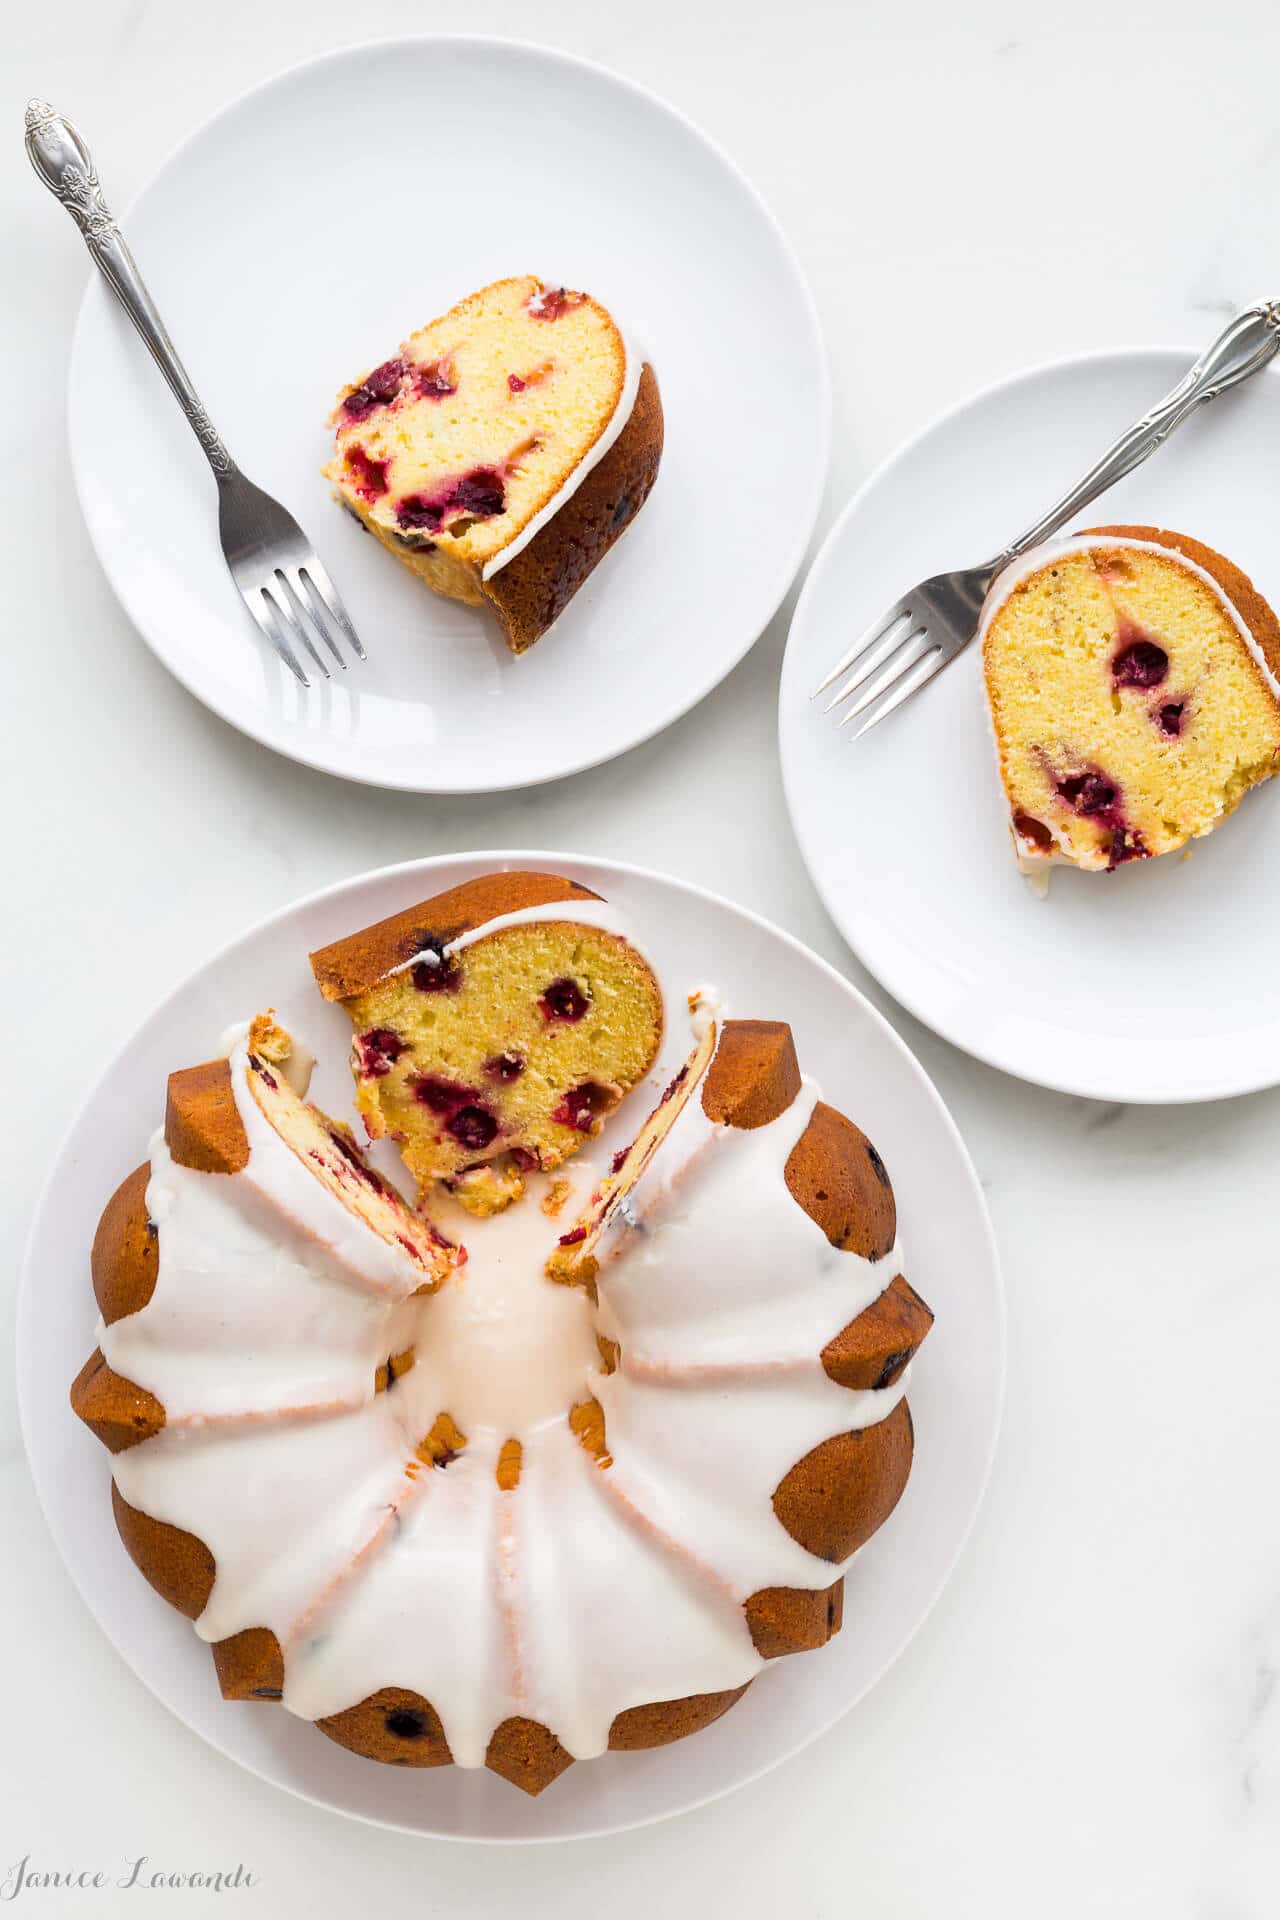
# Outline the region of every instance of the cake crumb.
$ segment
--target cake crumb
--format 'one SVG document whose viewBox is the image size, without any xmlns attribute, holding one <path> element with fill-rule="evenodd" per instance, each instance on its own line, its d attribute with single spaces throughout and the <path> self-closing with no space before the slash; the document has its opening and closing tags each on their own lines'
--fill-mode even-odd
<svg viewBox="0 0 1280 1920">
<path fill-rule="evenodd" d="M 561 1213 L 569 1196 L 571 1183 L 568 1179 L 561 1178 L 552 1181 L 540 1203 L 541 1209 L 548 1217 L 556 1217 Z"/>
</svg>

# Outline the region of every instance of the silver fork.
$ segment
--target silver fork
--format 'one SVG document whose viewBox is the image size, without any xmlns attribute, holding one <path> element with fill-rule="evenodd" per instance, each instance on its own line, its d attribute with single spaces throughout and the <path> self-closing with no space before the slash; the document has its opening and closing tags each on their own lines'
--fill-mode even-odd
<svg viewBox="0 0 1280 1920">
<path fill-rule="evenodd" d="M 237 467 L 198 397 L 103 196 L 91 152 L 74 126 L 41 100 L 32 99 L 25 110 L 26 148 L 35 171 L 76 222 L 92 257 L 163 374 L 210 463 L 218 486 L 220 540 L 233 580 L 256 623 L 282 661 L 305 688 L 311 683 L 290 642 L 303 646 L 325 680 L 332 678 L 316 639 L 344 671 L 348 664 L 337 642 L 342 638 L 361 661 L 368 658 L 337 591 L 298 523 L 278 501 L 251 482 Z"/>
<path fill-rule="evenodd" d="M 1108 449 L 1081 482 L 990 562 L 970 569 L 933 576 L 904 594 L 838 661 L 812 696 L 816 699 L 848 670 L 848 677 L 824 707 L 828 713 L 850 701 L 839 727 L 865 716 L 850 738 L 860 737 L 916 694 L 969 644 L 977 633 L 982 606 L 995 579 L 1014 559 L 1059 531 L 1074 515 L 1147 459 L 1194 410 L 1263 368 L 1280 348 L 1280 304 L 1256 304 L 1232 321 L 1171 391 Z"/>
</svg>

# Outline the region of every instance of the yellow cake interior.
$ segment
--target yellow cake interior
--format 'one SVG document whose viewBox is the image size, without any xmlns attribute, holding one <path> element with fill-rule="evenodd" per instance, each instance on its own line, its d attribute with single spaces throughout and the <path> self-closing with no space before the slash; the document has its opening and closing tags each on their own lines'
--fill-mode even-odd
<svg viewBox="0 0 1280 1920">
<path fill-rule="evenodd" d="M 1060 858 L 1093 870 L 1171 851 L 1218 825 L 1251 787 L 1280 767 L 1280 706 L 1228 603 L 1212 583 L 1171 550 L 1110 543 L 1064 551 L 1020 581 L 989 618 L 984 638 L 984 670 L 1015 839 L 1026 857 Z"/>
<path fill-rule="evenodd" d="M 646 961 L 620 936 L 588 925 L 551 921 L 501 929 L 468 945 L 453 960 L 431 955 L 344 1002 L 355 1029 L 352 1061 L 359 1107 L 372 1135 L 388 1134 L 400 1143 L 403 1159 L 421 1188 L 441 1178 L 476 1212 L 492 1211 L 519 1195 L 521 1170 L 556 1167 L 598 1132 L 605 1116 L 648 1070 L 657 1054 L 662 1021 L 660 992 Z"/>
<path fill-rule="evenodd" d="M 482 598 L 476 575 L 555 496 L 609 424 L 623 392 L 627 370 L 625 345 L 609 313 L 593 299 L 526 276 L 495 282 L 410 337 L 392 358 L 344 390 L 332 417 L 336 447 L 325 471 L 342 499 L 370 530 L 437 590 L 476 603 Z"/>
</svg>

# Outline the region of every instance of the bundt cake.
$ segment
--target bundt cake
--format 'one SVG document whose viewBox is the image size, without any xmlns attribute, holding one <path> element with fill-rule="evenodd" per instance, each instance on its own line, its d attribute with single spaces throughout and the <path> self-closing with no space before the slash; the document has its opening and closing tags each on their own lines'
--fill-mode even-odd
<svg viewBox="0 0 1280 1920">
<path fill-rule="evenodd" d="M 343 391 L 331 418 L 336 447 L 325 472 L 340 499 L 380 541 L 438 593 L 471 604 L 492 606 L 511 651 L 521 653 L 541 637 L 643 505 L 656 477 L 664 439 L 662 413 L 655 373 L 626 342 L 607 310 L 592 297 L 526 276 L 499 281 L 474 294 L 409 338 L 397 353 Z"/>
<path fill-rule="evenodd" d="M 92 1252 L 102 1345 L 71 1391 L 74 1409 L 113 1453 L 115 1517 L 126 1548 L 158 1593 L 194 1620 L 228 1699 L 279 1701 L 355 1753 L 401 1766 L 484 1765 L 536 1795 L 576 1759 L 681 1739 L 721 1716 L 773 1657 L 819 1647 L 841 1626 L 842 1571 L 900 1498 L 914 1443 L 905 1394 L 910 1362 L 932 1319 L 902 1275 L 890 1176 L 871 1143 L 800 1075 L 788 1027 L 774 1022 L 706 1020 L 696 1049 L 633 1150 L 613 1155 L 608 1192 L 583 1159 L 530 1178 L 538 1196 L 477 1225 L 468 1256 L 409 1215 L 341 1132 L 302 1103 L 263 1054 L 258 1024 L 220 1061 L 172 1077 L 166 1127 L 106 1209 Z M 578 1266 L 544 1278 L 550 1253 Z"/>
<path fill-rule="evenodd" d="M 359 1108 L 371 1136 L 394 1138 L 424 1197 L 435 1181 L 445 1181 L 470 1212 L 489 1213 L 518 1197 L 529 1169 L 553 1170 L 599 1132 L 604 1119 L 653 1066 L 664 1024 L 661 993 L 650 966 L 628 938 L 621 918 L 590 890 L 556 875 L 509 872 L 471 881 L 312 954 L 312 970 L 325 998 L 342 1003 L 356 1029 L 351 1058 Z"/>
<path fill-rule="evenodd" d="M 1031 553 L 998 578 L 984 608 L 980 630 L 987 691 L 1016 850 L 1023 870 L 1034 876 L 1056 861 L 1098 871 L 1169 852 L 1212 830 L 1236 807 L 1246 791 L 1280 769 L 1280 622 L 1246 576 L 1218 553 L 1185 535 L 1142 526 L 1101 527 Z"/>
</svg>

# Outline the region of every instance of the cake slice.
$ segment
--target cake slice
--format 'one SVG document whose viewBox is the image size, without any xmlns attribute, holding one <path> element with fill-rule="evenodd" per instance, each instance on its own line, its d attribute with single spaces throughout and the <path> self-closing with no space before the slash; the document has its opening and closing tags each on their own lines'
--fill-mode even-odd
<svg viewBox="0 0 1280 1920">
<path fill-rule="evenodd" d="M 1033 552 L 996 580 L 980 628 L 986 686 L 1018 861 L 1033 876 L 1057 862 L 1098 871 L 1172 851 L 1219 825 L 1249 789 L 1280 770 L 1280 622 L 1244 574 L 1215 551 L 1181 534 L 1140 526 L 1099 528 Z"/>
<path fill-rule="evenodd" d="M 655 975 L 604 901 L 584 887 L 555 875 L 508 872 L 466 883 L 311 955 L 312 970 L 325 997 L 343 1004 L 355 1028 L 352 1059 L 359 1108 L 371 1137 L 391 1136 L 424 1195 L 441 1180 L 471 1212 L 493 1213 L 521 1195 L 525 1171 L 554 1169 L 599 1132 L 604 1119 L 653 1065 L 662 1036 L 662 999 Z"/>
<path fill-rule="evenodd" d="M 524 277 L 496 281 L 406 339 L 399 351 L 343 391 L 331 419 L 336 444 L 326 471 L 340 499 L 382 543 L 441 595 L 494 609 L 510 650 L 521 654 L 546 631 L 643 504 L 657 474 L 664 426 L 655 375 L 627 344 L 608 311 L 590 296 Z"/>
</svg>

